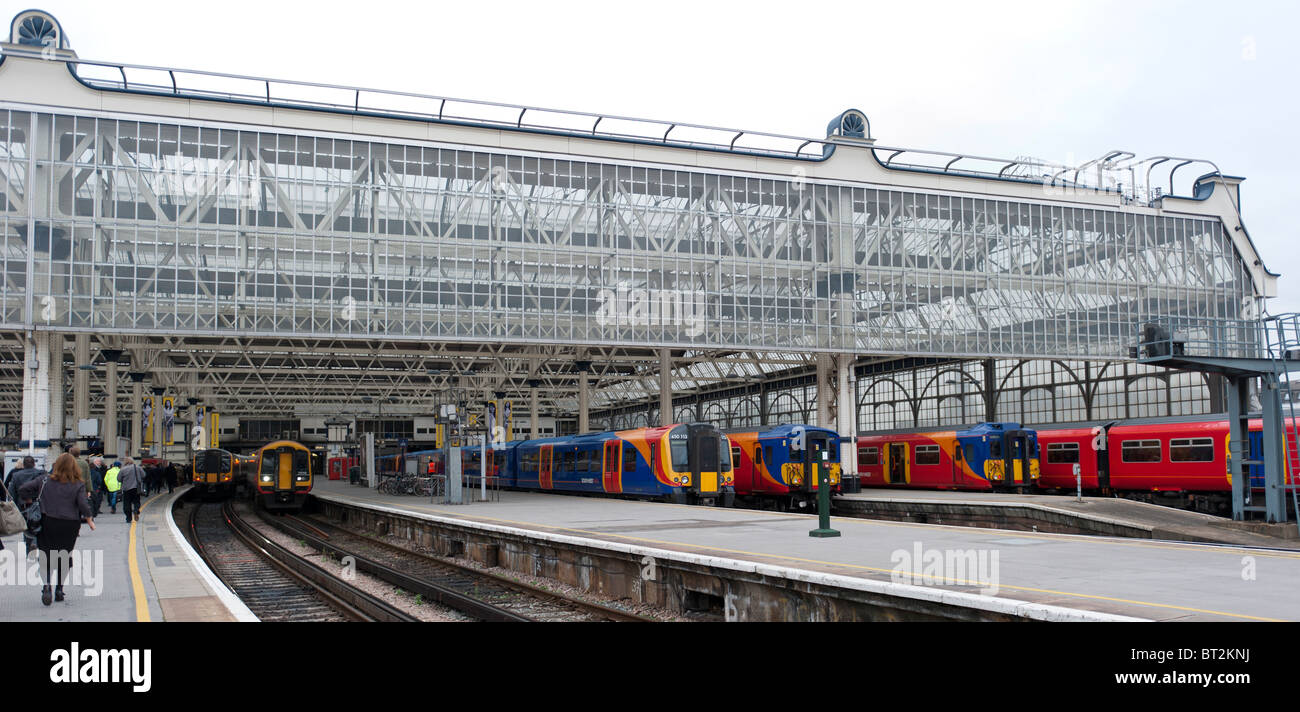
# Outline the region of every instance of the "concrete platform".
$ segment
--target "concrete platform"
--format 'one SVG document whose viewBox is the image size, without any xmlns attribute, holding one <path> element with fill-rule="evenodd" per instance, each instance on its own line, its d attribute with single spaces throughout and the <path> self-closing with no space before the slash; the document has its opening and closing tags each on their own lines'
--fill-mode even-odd
<svg viewBox="0 0 1300 712">
<path fill-rule="evenodd" d="M 142 503 L 140 520 L 128 526 L 120 505 L 116 514 L 110 514 L 106 502 L 93 532 L 83 524 L 73 553 L 78 557 L 73 582 L 66 587 L 67 599 L 47 607 L 40 602 L 41 581 L 22 577 L 0 580 L 0 621 L 99 621 L 110 622 L 191 621 L 256 621 L 256 617 L 206 568 L 184 538 L 172 515 L 172 503 L 188 489 L 188 485 L 169 493 L 155 494 Z M 6 552 L 23 552 L 22 535 L 3 538 Z"/>
<path fill-rule="evenodd" d="M 1300 580 L 1300 552 L 1071 534 L 1052 534 L 837 517 L 831 523 L 843 536 L 818 540 L 807 535 L 817 524 L 814 516 L 546 494 L 505 492 L 499 501 L 440 506 L 418 498 L 386 495 L 338 481 L 318 481 L 313 494 L 322 499 L 406 513 L 425 518 L 581 540 L 591 546 L 644 549 L 768 567 L 775 572 L 806 579 L 807 572 L 867 583 L 897 583 L 896 570 L 911 570 L 909 560 L 955 552 L 984 553 L 995 565 L 996 593 L 977 596 L 973 581 L 922 581 L 924 590 L 953 591 L 1002 607 L 1009 601 L 1098 614 L 1154 620 L 1300 620 L 1300 597 L 1294 596 L 1294 583 Z"/>
<path fill-rule="evenodd" d="M 862 516 L 928 523 L 947 523 L 978 526 L 1072 533 L 1091 533 L 1164 540 L 1219 543 L 1243 546 L 1300 550 L 1300 540 L 1295 523 L 1269 525 L 1255 522 L 1237 522 L 1221 517 L 1121 498 L 1084 496 L 1080 502 L 1074 496 L 867 488 L 858 493 L 836 496 L 836 511 L 849 516 Z"/>
</svg>

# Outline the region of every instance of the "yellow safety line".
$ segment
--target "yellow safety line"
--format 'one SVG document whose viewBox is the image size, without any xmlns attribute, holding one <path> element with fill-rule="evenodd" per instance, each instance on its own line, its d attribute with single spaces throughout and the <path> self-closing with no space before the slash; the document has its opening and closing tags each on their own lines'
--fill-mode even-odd
<svg viewBox="0 0 1300 712">
<path fill-rule="evenodd" d="M 147 597 L 145 593 L 137 556 L 137 536 L 136 531 L 140 516 L 136 516 L 131 523 L 129 535 L 129 568 L 135 605 L 136 618 L 137 622 L 151 622 Z M 141 505 L 141 513 L 159 496 L 156 494 Z"/>
<path fill-rule="evenodd" d="M 875 572 L 892 574 L 894 570 L 838 562 L 807 559 L 785 555 L 754 552 L 678 542 L 660 540 L 521 521 L 475 515 L 473 517 L 458 515 L 462 519 L 478 519 L 524 526 L 530 526 L 584 534 L 598 538 L 604 536 L 665 545 L 678 546 L 750 556 L 765 557 L 798 562 L 842 567 Z M 1001 584 L 998 588 L 1123 603 L 1261 621 L 1281 622 L 1285 620 L 1219 611 L 1113 597 Z M 959 582 L 968 585 L 988 585 L 984 582 Z"/>
</svg>

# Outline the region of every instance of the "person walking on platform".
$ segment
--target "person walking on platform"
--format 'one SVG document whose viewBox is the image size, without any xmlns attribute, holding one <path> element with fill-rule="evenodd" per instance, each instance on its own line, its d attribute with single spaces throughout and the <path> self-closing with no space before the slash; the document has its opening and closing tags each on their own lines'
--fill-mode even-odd
<svg viewBox="0 0 1300 712">
<path fill-rule="evenodd" d="M 24 457 L 21 468 L 17 468 L 11 472 L 5 483 L 5 487 L 11 494 L 21 510 L 26 510 L 31 504 L 31 499 L 23 497 L 20 493 L 20 489 L 30 482 L 39 479 L 45 474 L 44 470 L 36 468 L 35 458 L 29 455 Z M 31 552 L 37 548 L 36 534 L 29 530 L 23 533 L 27 553 Z"/>
<path fill-rule="evenodd" d="M 92 491 L 91 494 L 92 516 L 96 517 L 100 516 L 102 502 L 107 491 L 105 479 L 106 470 L 102 457 L 97 456 L 91 459 L 90 466 L 90 474 Z"/>
<path fill-rule="evenodd" d="M 161 490 L 161 478 L 160 469 L 157 463 L 144 464 L 142 460 L 141 464 L 145 473 L 145 483 L 144 492 L 145 498 L 151 494 L 155 494 Z"/>
<path fill-rule="evenodd" d="M 87 495 L 93 494 L 93 488 L 90 476 L 90 465 L 88 459 L 82 459 L 80 446 L 75 444 L 67 450 L 67 453 L 72 455 L 77 466 L 79 474 L 85 486 Z"/>
<path fill-rule="evenodd" d="M 122 464 L 118 461 L 114 461 L 111 467 L 106 470 L 104 478 L 105 485 L 105 489 L 110 507 L 110 514 L 116 514 L 116 507 L 121 487 L 118 477 L 120 470 Z"/>
<path fill-rule="evenodd" d="M 122 501 L 127 524 L 131 523 L 134 519 L 138 519 L 140 508 L 140 491 L 143 486 L 146 475 L 144 469 L 134 462 L 131 457 L 127 455 L 124 459 L 124 464 L 118 474 L 118 478 L 122 491 Z"/>
<path fill-rule="evenodd" d="M 40 530 L 37 536 L 38 547 L 44 559 L 43 574 L 44 585 L 41 596 L 42 603 L 47 606 L 51 604 L 51 584 L 54 583 L 53 600 L 64 601 L 64 583 L 72 565 L 71 556 L 83 520 L 94 530 L 95 526 L 76 458 L 69 452 L 57 457 L 51 475 L 27 481 L 19 490 L 21 496 L 40 502 L 42 513 Z"/>
<path fill-rule="evenodd" d="M 169 461 L 164 470 L 164 477 L 168 489 L 168 493 L 171 494 L 176 486 L 177 486 L 178 474 L 175 464 Z"/>
</svg>

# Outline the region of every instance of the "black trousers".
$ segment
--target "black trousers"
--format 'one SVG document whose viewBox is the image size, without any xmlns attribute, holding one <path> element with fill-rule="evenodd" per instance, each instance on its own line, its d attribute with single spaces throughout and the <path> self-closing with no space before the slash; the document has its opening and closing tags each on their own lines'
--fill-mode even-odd
<svg viewBox="0 0 1300 712">
<path fill-rule="evenodd" d="M 138 518 L 140 507 L 140 489 L 131 489 L 129 490 L 122 490 L 122 503 L 127 523 L 131 522 L 134 518 Z"/>
<path fill-rule="evenodd" d="M 44 561 L 43 571 L 45 584 L 56 585 L 61 589 L 67 578 L 67 574 L 71 567 L 71 553 L 78 537 L 81 521 L 44 516 L 42 520 L 40 533 L 37 537 L 38 548 Z M 58 578 L 52 578 L 52 569 Z"/>
</svg>

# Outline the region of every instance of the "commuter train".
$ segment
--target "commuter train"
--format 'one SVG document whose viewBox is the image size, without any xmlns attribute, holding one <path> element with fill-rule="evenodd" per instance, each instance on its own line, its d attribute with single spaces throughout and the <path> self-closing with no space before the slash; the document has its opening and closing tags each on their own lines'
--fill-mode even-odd
<svg viewBox="0 0 1300 712">
<path fill-rule="evenodd" d="M 838 434 L 831 430 L 814 426 L 786 424 L 750 429 L 735 429 L 727 431 L 731 446 L 731 460 L 734 470 L 734 485 L 737 501 L 746 505 L 783 510 L 796 510 L 815 506 L 819 484 L 809 467 L 813 462 L 827 468 L 833 493 L 839 490 L 842 472 Z"/>
<path fill-rule="evenodd" d="M 931 432 L 901 432 L 859 436 L 857 442 L 859 482 L 864 486 L 973 490 L 1032 490 L 1040 476 L 1039 442 L 1036 433 L 1013 422 L 993 422 L 980 424 L 965 430 Z"/>
<path fill-rule="evenodd" d="M 489 460 L 486 470 L 494 485 L 509 489 L 659 499 L 675 503 L 733 505 L 735 495 L 730 446 L 727 436 L 711 424 L 695 423 L 510 442 L 488 446 Z M 440 474 L 442 466 L 442 451 L 430 450 L 388 455 L 377 459 L 377 471 L 381 474 Z M 480 445 L 461 447 L 462 474 L 477 479 L 484 470 Z"/>
<path fill-rule="evenodd" d="M 238 454 L 222 449 L 205 449 L 195 453 L 191 469 L 192 473 L 191 478 L 195 490 L 203 495 L 215 495 L 224 496 L 232 493 L 237 485 L 243 462 Z"/>
<path fill-rule="evenodd" d="M 1043 428 L 1038 433 L 1044 455 L 1039 487 L 1076 490 L 1075 464 L 1080 465 L 1079 487 L 1088 492 L 1117 493 L 1127 497 L 1218 513 L 1231 509 L 1231 479 L 1228 449 L 1229 430 L 1227 421 L 1210 418 L 1185 418 L 1114 422 Z M 1263 450 L 1262 419 L 1251 419 L 1248 424 L 1248 460 L 1262 460 Z M 1292 483 L 1300 463 L 1296 442 L 1289 434 L 1295 432 L 1294 423 L 1287 423 L 1286 483 Z M 1252 489 L 1259 490 L 1264 486 L 1264 465 L 1252 464 L 1246 466 Z"/>
<path fill-rule="evenodd" d="M 282 440 L 269 443 L 259 449 L 249 458 L 241 458 L 244 485 L 248 493 L 265 508 L 272 511 L 296 511 L 301 509 L 307 500 L 313 485 L 312 452 L 308 448 L 297 442 Z"/>
</svg>

